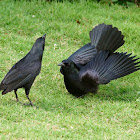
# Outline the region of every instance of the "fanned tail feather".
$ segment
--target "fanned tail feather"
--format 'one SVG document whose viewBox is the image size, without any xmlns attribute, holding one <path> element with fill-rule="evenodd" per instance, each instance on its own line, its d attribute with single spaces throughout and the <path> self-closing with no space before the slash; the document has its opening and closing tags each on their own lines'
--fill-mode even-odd
<svg viewBox="0 0 140 140">
<path fill-rule="evenodd" d="M 83 74 L 85 72 L 90 71 L 90 74 L 92 78 L 94 74 L 95 76 L 96 74 L 96 78 L 95 78 L 99 85 L 100 84 L 106 84 L 110 82 L 112 80 L 125 76 L 134 72 L 138 70 L 140 70 L 140 62 L 137 62 L 138 59 L 140 59 L 140 58 L 135 58 L 137 56 L 129 56 L 132 54 L 122 53 L 115 53 L 111 55 L 110 56 L 109 51 L 101 51 L 94 57 L 92 61 L 87 64 L 82 70 L 81 73 Z M 97 79 L 97 76 L 98 77 L 98 81 Z"/>
<path fill-rule="evenodd" d="M 94 28 L 90 32 L 91 45 L 94 45 L 98 51 L 98 52 L 102 50 L 104 50 L 108 51 L 113 52 L 118 49 L 118 48 L 124 44 L 124 39 L 123 41 L 124 36 L 122 35 L 121 31 L 119 31 L 116 27 L 112 27 L 112 25 L 106 25 L 103 23 L 104 24 L 100 24 L 98 25 Z"/>
</svg>

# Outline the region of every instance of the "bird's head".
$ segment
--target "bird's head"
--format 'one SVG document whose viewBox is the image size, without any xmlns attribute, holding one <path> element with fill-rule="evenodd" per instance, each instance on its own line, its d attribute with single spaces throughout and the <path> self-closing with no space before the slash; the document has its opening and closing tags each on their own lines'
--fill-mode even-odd
<svg viewBox="0 0 140 140">
<path fill-rule="evenodd" d="M 34 44 L 31 51 L 34 53 L 44 51 L 45 42 L 46 34 L 44 35 L 43 36 L 38 38 Z"/>
<path fill-rule="evenodd" d="M 67 73 L 75 74 L 73 73 L 78 73 L 79 71 L 79 67 L 72 61 L 68 59 L 67 60 L 63 60 L 62 62 L 57 65 L 60 66 L 61 66 L 60 71 L 64 76 L 65 73 L 69 74 Z"/>
</svg>

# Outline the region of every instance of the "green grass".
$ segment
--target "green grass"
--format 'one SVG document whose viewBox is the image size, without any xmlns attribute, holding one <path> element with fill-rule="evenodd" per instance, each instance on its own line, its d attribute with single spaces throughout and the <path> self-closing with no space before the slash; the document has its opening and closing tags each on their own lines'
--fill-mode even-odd
<svg viewBox="0 0 140 140">
<path fill-rule="evenodd" d="M 139 138 L 138 115 L 139 111 L 138 107 L 139 103 L 137 94 L 140 90 L 140 71 L 134 73 L 130 75 L 111 82 L 107 85 L 100 87 L 98 94 L 94 95 L 90 94 L 86 95 L 83 99 L 76 99 L 66 91 L 63 81 L 63 77 L 60 73 L 57 64 L 66 58 L 83 45 L 89 42 L 89 31 L 96 25 L 100 23 L 112 24 L 120 29 L 125 37 L 125 44 L 118 51 L 129 52 L 140 57 L 140 13 L 139 8 L 130 8 L 126 9 L 119 6 L 114 6 L 110 7 L 103 5 L 88 2 L 72 3 L 67 2 L 61 3 L 46 3 L 42 1 L 37 2 L 35 1 L 28 2 L 24 1 L 19 1 L 5 0 L 0 2 L 0 82 L 12 66 L 15 63 L 28 53 L 36 39 L 46 33 L 47 34 L 46 43 L 43 59 L 41 72 L 32 87 L 30 94 L 30 98 L 35 105 L 40 108 L 23 106 L 23 105 L 14 101 L 15 97 L 14 92 L 9 93 L 4 96 L 0 96 L 0 139 L 4 140 L 27 139 L 46 139 L 53 140 L 57 139 L 86 140 L 90 139 L 95 140 L 138 140 Z M 23 89 L 18 89 L 19 100 L 23 103 L 28 102 Z M 76 23 L 76 20 L 80 21 L 80 25 Z"/>
</svg>

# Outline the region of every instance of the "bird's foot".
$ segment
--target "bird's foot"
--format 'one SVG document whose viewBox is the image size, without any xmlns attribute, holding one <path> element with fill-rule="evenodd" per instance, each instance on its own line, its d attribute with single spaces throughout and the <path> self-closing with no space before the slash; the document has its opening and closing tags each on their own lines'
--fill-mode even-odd
<svg viewBox="0 0 140 140">
<path fill-rule="evenodd" d="M 10 100 L 18 102 L 20 101 L 17 99 L 16 100 L 12 99 Z"/>
<path fill-rule="evenodd" d="M 28 104 L 24 103 L 23 105 L 27 106 L 31 106 L 33 107 L 40 108 L 31 103 Z"/>
<path fill-rule="evenodd" d="M 27 104 L 25 102 L 24 105 L 29 106 L 35 106 L 31 103 Z"/>
</svg>

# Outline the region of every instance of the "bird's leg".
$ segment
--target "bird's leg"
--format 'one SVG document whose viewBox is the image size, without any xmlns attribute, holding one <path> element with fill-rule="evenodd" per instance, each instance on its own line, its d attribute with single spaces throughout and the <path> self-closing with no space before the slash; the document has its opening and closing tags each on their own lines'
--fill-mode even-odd
<svg viewBox="0 0 140 140">
<path fill-rule="evenodd" d="M 33 105 L 28 95 L 29 95 L 29 91 L 31 91 L 29 89 L 25 89 L 26 96 L 30 103 L 31 104 L 23 104 L 25 105 L 29 105 L 33 106 Z"/>
<path fill-rule="evenodd" d="M 17 93 L 17 89 L 15 89 L 14 91 L 15 93 L 17 103 L 19 101 Z"/>
<path fill-rule="evenodd" d="M 28 95 L 25 96 L 27 97 L 30 103 L 30 104 L 28 104 L 29 105 L 33 106 L 33 105 L 30 99 L 30 100 Z M 27 105 L 27 104 L 26 105 Z"/>
</svg>

